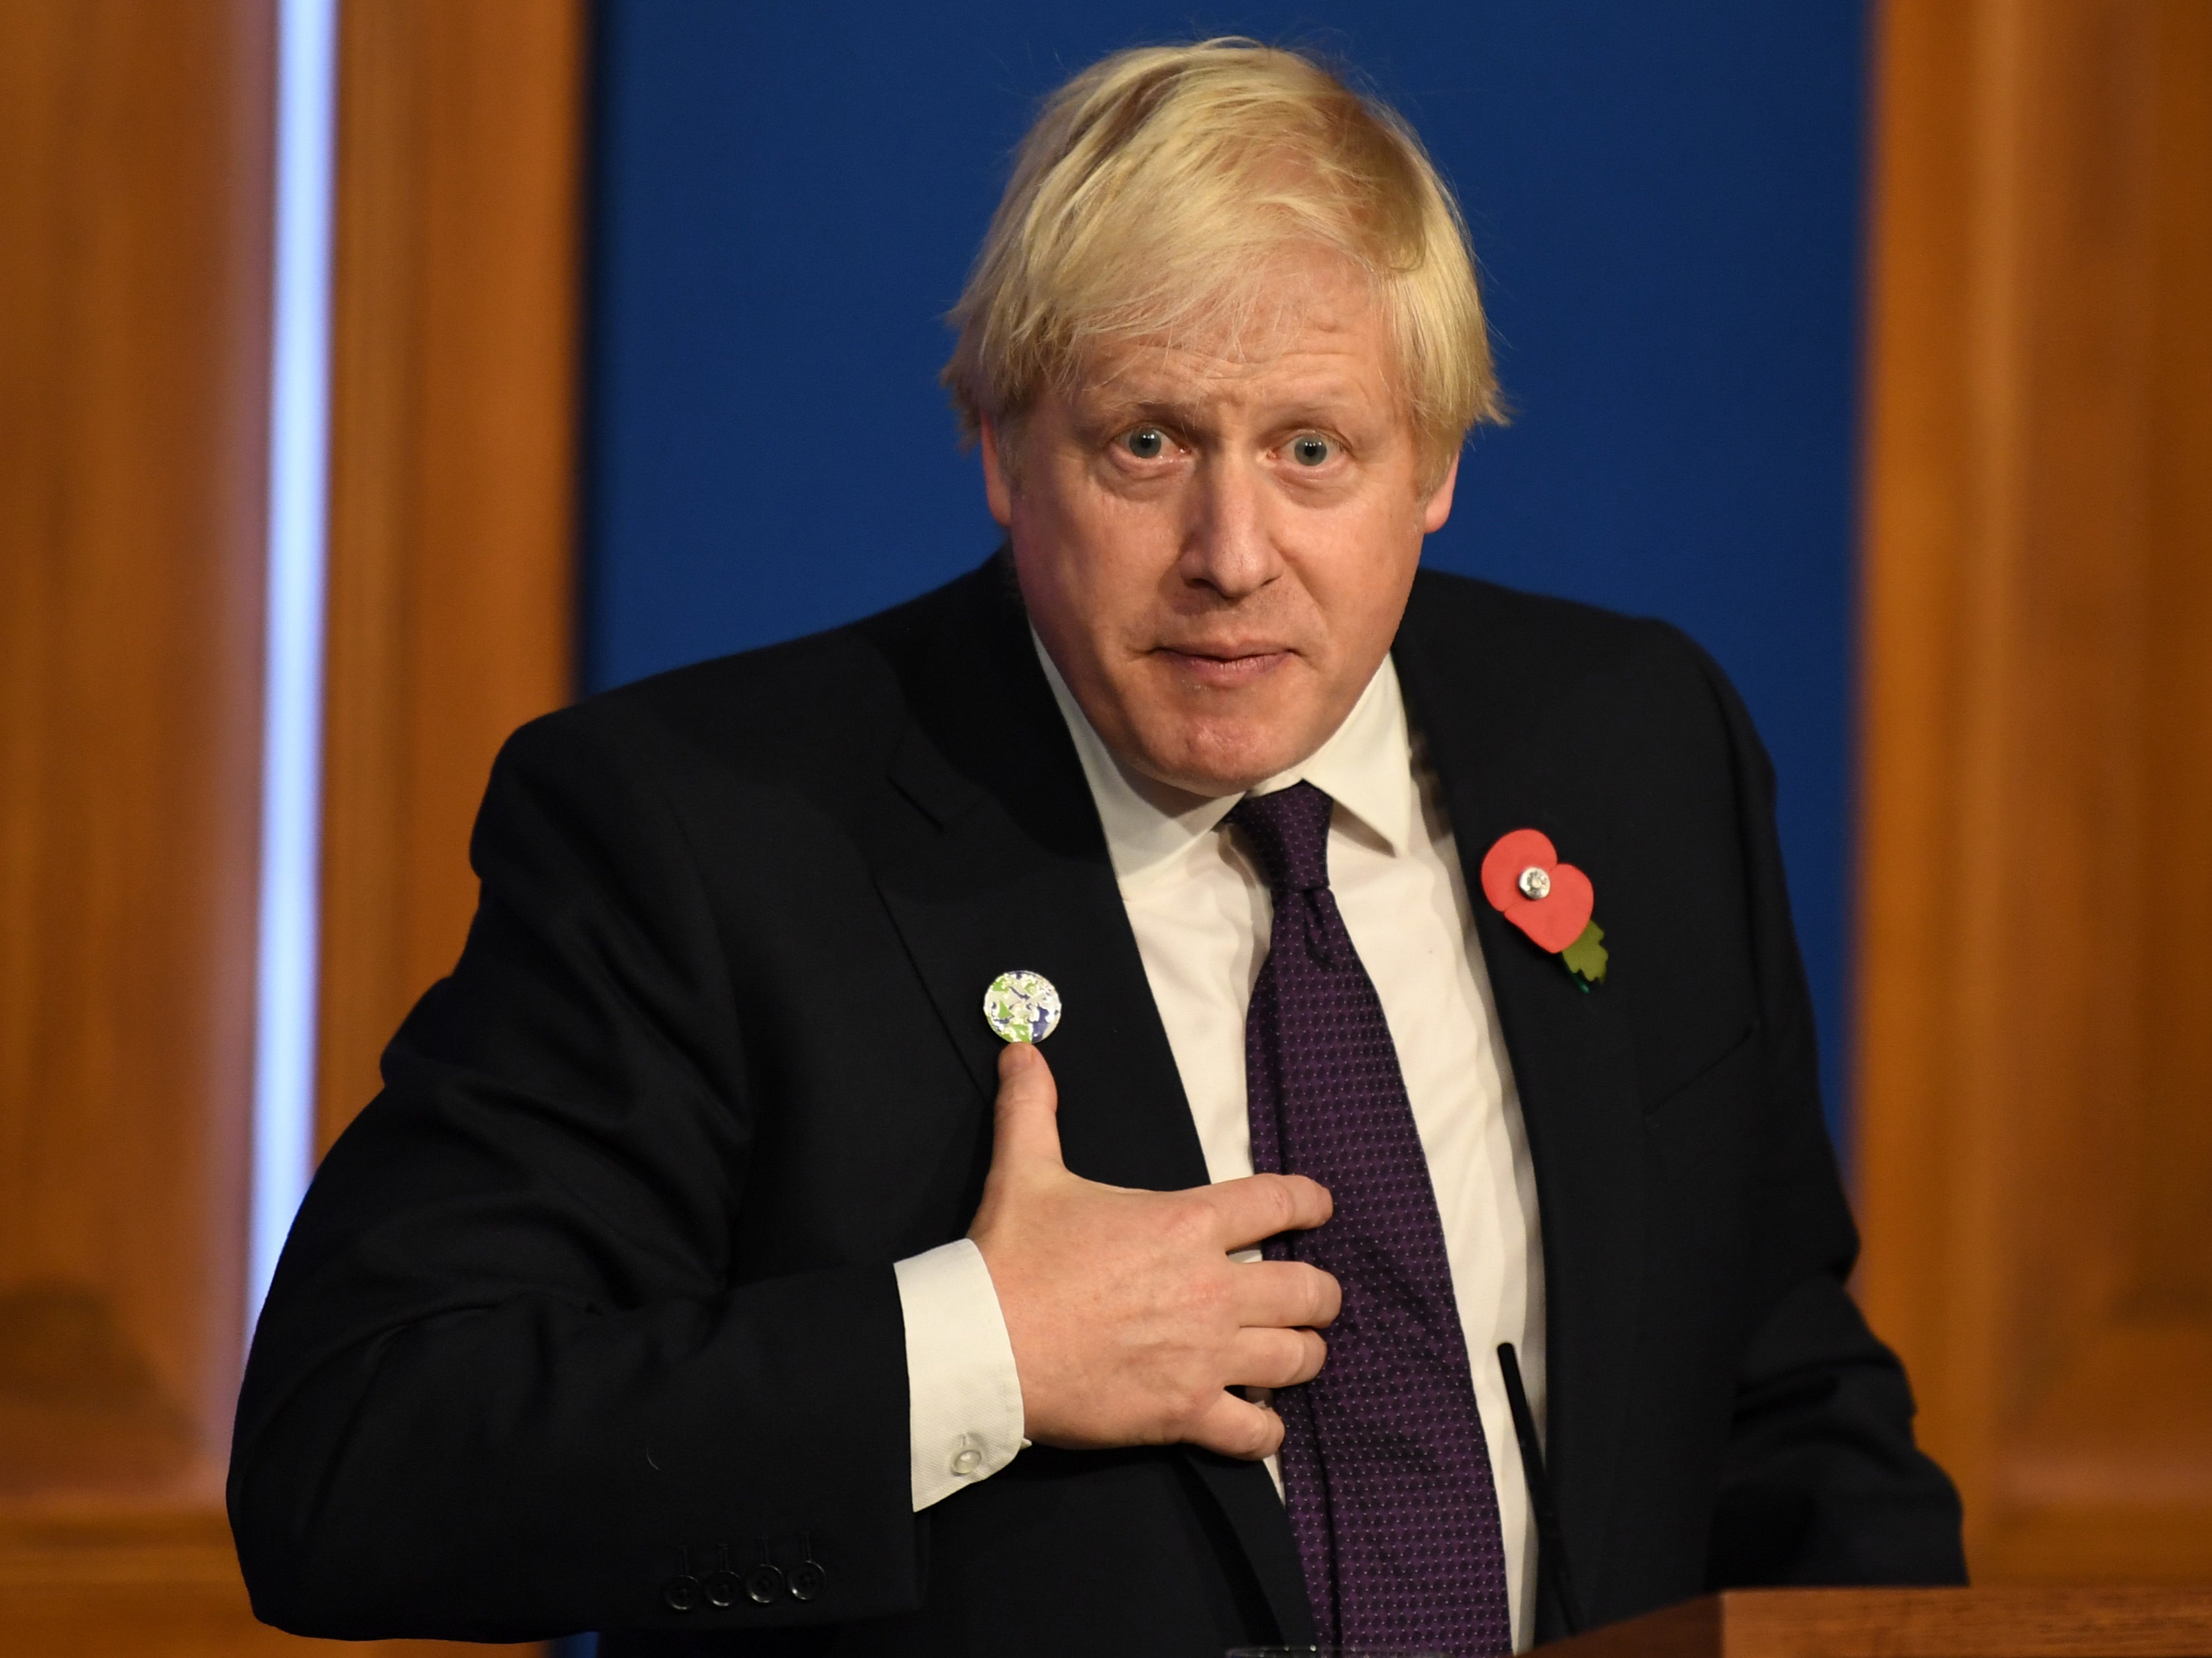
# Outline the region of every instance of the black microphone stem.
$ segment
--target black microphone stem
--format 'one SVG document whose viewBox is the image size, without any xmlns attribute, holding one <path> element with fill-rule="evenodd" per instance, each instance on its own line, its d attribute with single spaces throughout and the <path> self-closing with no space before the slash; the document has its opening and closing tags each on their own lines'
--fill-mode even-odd
<svg viewBox="0 0 2212 1658">
<path fill-rule="evenodd" d="M 1498 1352 L 1539 1539 L 1538 1585 L 1549 1582 L 1569 1637 L 1581 1632 L 1582 1623 L 1572 1587 L 1564 1542 L 1539 1441 L 1514 1345 L 1508 1342 L 1498 1345 Z"/>
</svg>

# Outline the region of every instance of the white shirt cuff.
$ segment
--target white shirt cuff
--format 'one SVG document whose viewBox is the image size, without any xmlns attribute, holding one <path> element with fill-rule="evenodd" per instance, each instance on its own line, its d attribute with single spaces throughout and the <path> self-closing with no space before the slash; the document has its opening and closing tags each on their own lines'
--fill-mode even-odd
<svg viewBox="0 0 2212 1658">
<path fill-rule="evenodd" d="M 904 1323 L 909 1388 L 912 1502 L 917 1512 L 1000 1471 L 1029 1442 L 1022 1436 L 1024 1417 L 1018 1376 L 996 1291 L 981 1254 L 971 1240 L 961 1239 L 894 1265 Z"/>
</svg>

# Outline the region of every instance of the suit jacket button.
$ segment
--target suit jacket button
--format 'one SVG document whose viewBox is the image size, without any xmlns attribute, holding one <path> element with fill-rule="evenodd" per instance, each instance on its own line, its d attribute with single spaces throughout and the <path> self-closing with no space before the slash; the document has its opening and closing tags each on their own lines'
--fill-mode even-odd
<svg viewBox="0 0 2212 1658">
<path fill-rule="evenodd" d="M 793 1598 L 803 1602 L 813 1600 L 820 1594 L 826 1584 L 827 1570 L 817 1562 L 808 1559 L 792 1569 L 789 1576 L 788 1592 Z"/>
<path fill-rule="evenodd" d="M 785 1591 L 786 1581 L 781 1570 L 771 1564 L 764 1562 L 750 1568 L 745 1574 L 744 1585 L 748 1597 L 757 1605 L 768 1606 L 781 1597 Z"/>
<path fill-rule="evenodd" d="M 663 1585 L 662 1596 L 665 1604 L 674 1612 L 686 1613 L 696 1608 L 705 1597 L 702 1587 L 697 1578 L 686 1572 L 672 1577 Z"/>
</svg>

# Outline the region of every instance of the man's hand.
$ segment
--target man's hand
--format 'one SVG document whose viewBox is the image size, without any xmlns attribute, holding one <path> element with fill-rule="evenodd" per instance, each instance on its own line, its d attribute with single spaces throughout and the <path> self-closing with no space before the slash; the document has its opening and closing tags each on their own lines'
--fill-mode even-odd
<svg viewBox="0 0 2212 1658">
<path fill-rule="evenodd" d="M 1028 1438 L 1076 1448 L 1188 1442 L 1242 1458 L 1263 1458 L 1277 1450 L 1284 1430 L 1275 1413 L 1224 1390 L 1231 1386 L 1282 1387 L 1308 1381 L 1322 1369 L 1326 1345 L 1314 1329 L 1331 1323 L 1340 1309 L 1340 1287 L 1328 1273 L 1298 1262 L 1234 1262 L 1230 1254 L 1285 1230 L 1317 1228 L 1333 1212 L 1328 1192 L 1305 1176 L 1262 1175 L 1178 1193 L 1155 1193 L 1096 1184 L 1069 1173 L 1061 1158 L 1055 1084 L 1043 1056 L 1030 1044 L 1009 1044 L 1000 1060 L 994 1161 L 970 1235 L 986 1260 L 1004 1314 L 1021 1386 Z"/>
</svg>

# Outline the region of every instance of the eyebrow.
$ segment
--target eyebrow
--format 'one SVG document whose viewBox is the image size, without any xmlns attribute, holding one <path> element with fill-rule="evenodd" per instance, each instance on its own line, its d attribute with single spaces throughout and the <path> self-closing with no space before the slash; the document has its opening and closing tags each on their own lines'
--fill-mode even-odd
<svg viewBox="0 0 2212 1658">
<path fill-rule="evenodd" d="M 1154 394 L 1125 395 L 1109 392 L 1097 394 L 1096 403 L 1078 410 L 1085 429 L 1110 430 L 1133 422 L 1150 421 L 1180 428 L 1200 424 L 1204 405 Z M 1317 389 L 1310 389 L 1286 401 L 1275 423 L 1281 425 L 1333 424 L 1346 403 L 1354 401 L 1346 383 L 1333 382 Z"/>
</svg>

